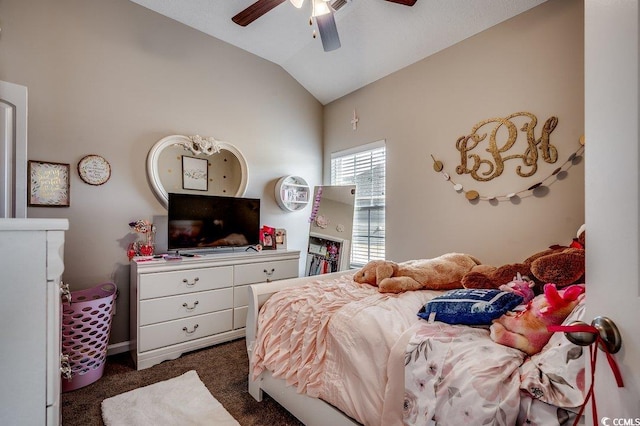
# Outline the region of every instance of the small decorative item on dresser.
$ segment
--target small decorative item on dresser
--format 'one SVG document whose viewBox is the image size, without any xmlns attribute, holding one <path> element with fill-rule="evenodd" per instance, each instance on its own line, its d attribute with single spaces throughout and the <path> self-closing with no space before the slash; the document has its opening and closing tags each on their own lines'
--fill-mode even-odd
<svg viewBox="0 0 640 426">
<path fill-rule="evenodd" d="M 276 249 L 276 229 L 272 227 L 267 226 L 263 226 L 260 232 L 260 240 L 264 250 L 269 250 Z"/>
<path fill-rule="evenodd" d="M 129 223 L 130 228 L 137 233 L 144 235 L 144 241 L 136 241 L 129 244 L 127 252 L 129 260 L 136 256 L 152 256 L 154 253 L 154 248 L 155 226 L 147 220 L 138 220 Z"/>
<path fill-rule="evenodd" d="M 282 228 L 278 228 L 275 232 L 275 236 L 276 248 L 279 249 L 286 249 L 287 247 L 286 234 L 286 230 Z"/>
</svg>

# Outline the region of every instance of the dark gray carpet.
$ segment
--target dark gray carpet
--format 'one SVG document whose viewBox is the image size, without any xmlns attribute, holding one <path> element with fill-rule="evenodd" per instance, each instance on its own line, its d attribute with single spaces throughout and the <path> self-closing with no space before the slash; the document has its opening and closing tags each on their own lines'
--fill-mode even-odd
<svg viewBox="0 0 640 426">
<path fill-rule="evenodd" d="M 118 354 L 107 358 L 104 374 L 98 381 L 82 388 L 62 394 L 62 413 L 64 426 L 103 426 L 100 405 L 102 400 L 134 389 L 178 376 L 190 370 L 196 370 L 201 380 L 212 394 L 242 426 L 263 425 L 275 426 L 302 425 L 299 421 L 266 394 L 262 402 L 257 402 L 248 393 L 248 360 L 244 338 L 186 354 L 175 360 L 167 361 L 144 370 L 136 371 L 129 353 Z"/>
</svg>

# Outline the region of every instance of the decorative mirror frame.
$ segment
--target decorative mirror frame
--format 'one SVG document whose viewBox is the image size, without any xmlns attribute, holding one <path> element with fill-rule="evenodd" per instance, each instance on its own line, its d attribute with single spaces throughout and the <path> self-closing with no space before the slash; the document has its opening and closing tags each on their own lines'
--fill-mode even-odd
<svg viewBox="0 0 640 426">
<path fill-rule="evenodd" d="M 158 166 L 158 161 L 161 153 L 167 148 L 177 146 L 182 146 L 186 151 L 190 151 L 193 155 L 204 154 L 210 156 L 218 153 L 222 150 L 226 150 L 232 153 L 238 160 L 242 174 L 240 184 L 236 193 L 230 195 L 235 196 L 243 196 L 246 190 L 248 183 L 248 168 L 246 160 L 240 150 L 230 143 L 216 140 L 210 137 L 176 135 L 172 135 L 163 138 L 152 147 L 148 153 L 146 166 L 148 180 L 158 200 L 162 203 L 165 208 L 168 208 L 168 194 L 161 181 Z"/>
</svg>

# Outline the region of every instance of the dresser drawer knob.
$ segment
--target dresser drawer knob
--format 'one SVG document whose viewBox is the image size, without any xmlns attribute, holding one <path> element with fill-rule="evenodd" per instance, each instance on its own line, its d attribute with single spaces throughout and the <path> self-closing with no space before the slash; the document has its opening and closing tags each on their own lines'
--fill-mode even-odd
<svg viewBox="0 0 640 426">
<path fill-rule="evenodd" d="M 199 301 L 195 300 L 192 307 L 189 307 L 187 303 L 186 302 L 182 304 L 183 307 L 187 309 L 186 310 L 190 311 L 194 310 L 199 303 Z"/>
<path fill-rule="evenodd" d="M 193 330 L 189 331 L 187 327 L 183 327 L 183 329 L 182 330 L 188 334 L 193 334 L 199 326 L 198 324 L 195 324 L 193 328 Z"/>
<path fill-rule="evenodd" d="M 198 276 L 197 278 L 196 276 L 193 281 L 194 282 L 189 282 L 188 279 L 185 278 L 181 281 L 184 283 L 188 286 L 194 286 L 199 280 Z"/>
<path fill-rule="evenodd" d="M 275 271 L 275 269 L 273 268 L 269 271 L 268 272 L 265 268 L 263 271 L 267 276 L 272 276 Z"/>
</svg>

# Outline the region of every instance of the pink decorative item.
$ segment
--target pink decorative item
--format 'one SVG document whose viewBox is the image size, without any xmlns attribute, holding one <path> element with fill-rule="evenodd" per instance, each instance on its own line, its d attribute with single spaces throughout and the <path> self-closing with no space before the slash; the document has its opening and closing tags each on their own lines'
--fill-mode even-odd
<svg viewBox="0 0 640 426">
<path fill-rule="evenodd" d="M 523 297 L 523 304 L 525 304 L 532 300 L 535 296 L 533 288 L 536 284 L 525 276 L 524 278 L 519 272 L 517 275 L 510 283 L 504 284 L 499 287 L 500 290 L 505 291 L 512 292 L 519 295 Z"/>
<path fill-rule="evenodd" d="M 70 303 L 63 303 L 62 334 L 62 354 L 68 357 L 71 370 L 71 379 L 62 377 L 62 392 L 71 391 L 88 385 L 96 381 L 102 376 L 104 369 L 112 319 L 114 313 L 117 294 L 117 286 L 112 283 L 105 283 L 89 289 L 72 292 Z"/>
<path fill-rule="evenodd" d="M 493 321 L 490 330 L 490 336 L 495 342 L 521 350 L 529 355 L 537 354 L 550 339 L 552 332 L 548 332 L 547 325 L 560 325 L 573 310 L 580 300 L 584 290 L 584 285 L 572 285 L 558 291 L 555 284 L 547 283 L 544 287 L 544 294 L 539 295 L 529 302 L 525 310 L 517 313 L 508 313 Z"/>
<path fill-rule="evenodd" d="M 144 241 L 137 241 L 129 244 L 127 251 L 127 255 L 130 261 L 134 256 L 152 256 L 154 253 L 154 246 L 155 226 L 147 220 L 138 220 L 129 223 L 130 228 L 137 233 L 144 235 Z"/>
</svg>

